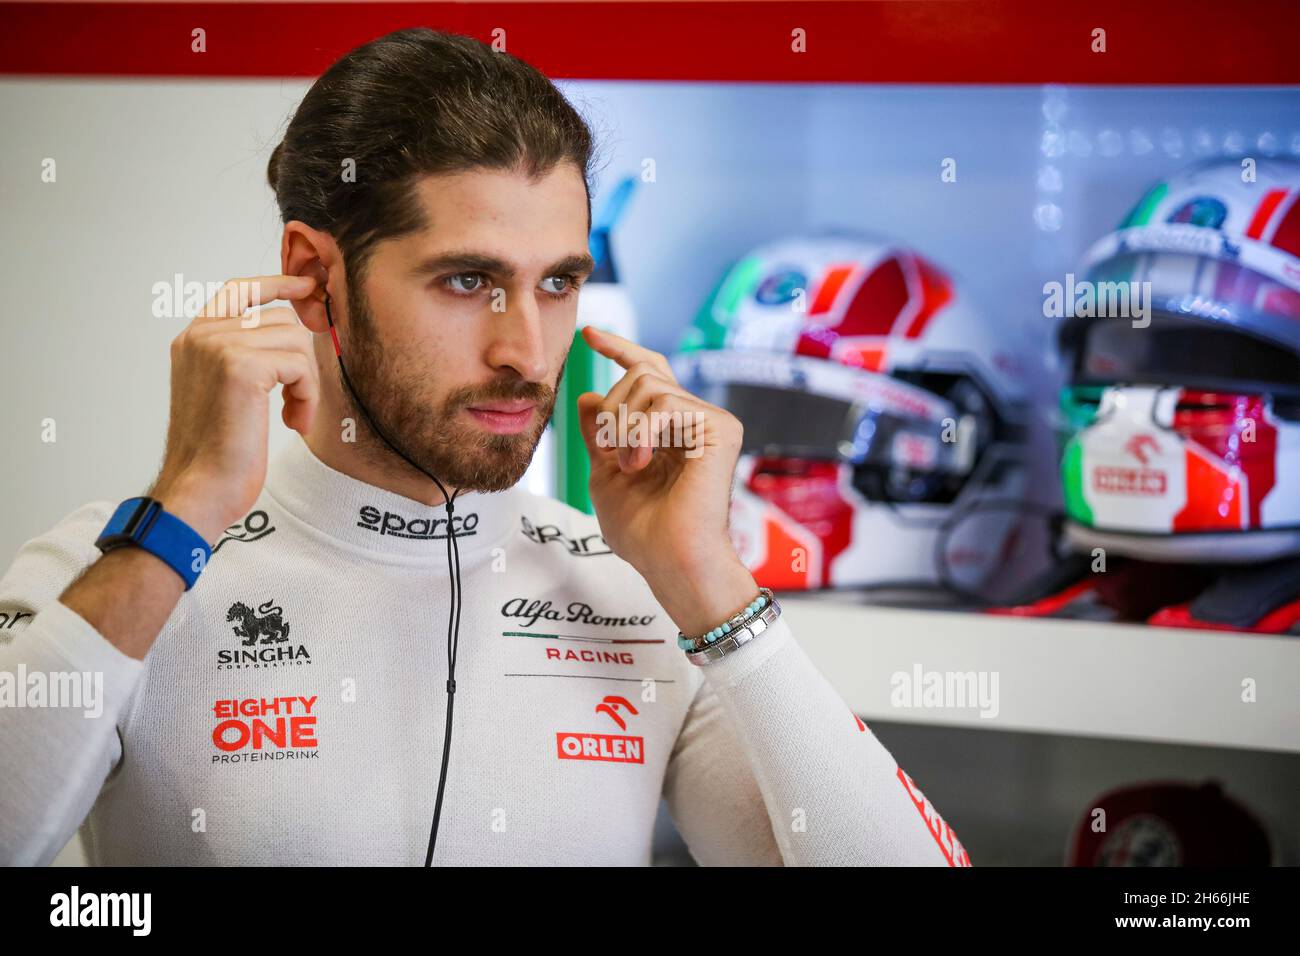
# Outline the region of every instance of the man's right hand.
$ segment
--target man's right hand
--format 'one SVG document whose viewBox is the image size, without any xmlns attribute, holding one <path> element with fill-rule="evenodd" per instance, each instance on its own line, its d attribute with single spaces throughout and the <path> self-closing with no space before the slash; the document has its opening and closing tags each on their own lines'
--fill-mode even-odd
<svg viewBox="0 0 1300 956">
<path fill-rule="evenodd" d="M 306 433 L 319 401 L 319 381 L 310 334 L 290 308 L 275 308 L 244 316 L 247 309 L 280 299 L 291 301 L 308 297 L 316 287 L 316 278 L 279 275 L 228 282 L 186 329 L 173 340 L 170 417 L 164 461 L 155 485 L 147 492 L 212 544 L 253 506 L 266 478 L 268 449 L 268 395 L 277 384 L 284 384 L 284 420 L 287 426 Z M 171 568 L 141 548 L 116 548 L 101 556 L 60 595 L 60 602 L 75 612 L 122 652 L 142 661 L 184 593 L 184 582 Z"/>
<path fill-rule="evenodd" d="M 246 316 L 247 310 L 271 301 L 304 299 L 316 289 L 317 281 L 313 276 L 280 275 L 230 280 L 172 342 L 170 417 L 163 464 L 149 495 L 196 530 L 210 545 L 252 507 L 266 480 L 268 452 L 268 396 L 278 383 L 284 386 L 283 422 L 304 435 L 310 427 L 320 398 L 319 374 L 312 346 L 312 333 L 301 325 L 293 309 L 286 307 L 264 309 Z"/>
</svg>

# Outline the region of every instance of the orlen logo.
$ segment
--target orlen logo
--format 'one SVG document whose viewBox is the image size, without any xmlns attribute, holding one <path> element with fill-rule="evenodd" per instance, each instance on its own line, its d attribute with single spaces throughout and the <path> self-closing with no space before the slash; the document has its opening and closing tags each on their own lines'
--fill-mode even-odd
<svg viewBox="0 0 1300 956">
<path fill-rule="evenodd" d="M 954 832 L 939 815 L 933 806 L 900 766 L 897 771 L 897 776 L 904 786 L 912 801 L 921 814 L 950 867 L 968 867 L 972 865 L 967 853 Z"/>
<path fill-rule="evenodd" d="M 382 512 L 372 506 L 364 506 L 359 509 L 357 527 L 383 535 L 420 540 L 446 540 L 447 518 L 418 518 L 409 521 L 396 513 Z M 477 513 L 470 513 L 465 515 L 453 514 L 452 521 L 453 534 L 457 537 L 474 534 L 479 520 Z"/>
<path fill-rule="evenodd" d="M 1160 449 L 1154 437 L 1148 434 L 1137 434 L 1132 436 L 1124 446 L 1124 450 L 1138 460 L 1144 466 L 1149 464 L 1148 451 L 1159 453 Z"/>
<path fill-rule="evenodd" d="M 642 737 L 580 732 L 556 732 L 557 758 L 564 759 L 644 764 L 644 741 Z M 626 698 L 618 696 L 605 696 L 594 710 L 611 718 L 620 729 L 626 729 L 626 723 L 621 712 L 625 711 L 635 717 L 639 712 Z"/>
<path fill-rule="evenodd" d="M 1150 456 L 1162 452 L 1154 436 L 1145 433 L 1133 435 L 1124 445 L 1124 451 L 1138 461 L 1141 467 L 1099 466 L 1093 469 L 1093 486 L 1096 491 L 1110 494 L 1156 496 L 1164 495 L 1168 485 L 1167 474 L 1163 469 L 1149 468 Z"/>
<path fill-rule="evenodd" d="M 1167 485 L 1167 474 L 1161 469 L 1142 469 L 1100 466 L 1094 469 L 1094 488 L 1099 492 L 1112 494 L 1154 496 L 1160 496 L 1166 493 Z"/>
</svg>

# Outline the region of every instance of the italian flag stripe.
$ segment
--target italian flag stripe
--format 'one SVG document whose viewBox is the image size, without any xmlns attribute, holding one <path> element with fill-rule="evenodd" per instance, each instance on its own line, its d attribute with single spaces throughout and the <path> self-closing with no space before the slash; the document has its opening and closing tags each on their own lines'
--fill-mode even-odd
<svg viewBox="0 0 1300 956">
<path fill-rule="evenodd" d="M 1067 514 L 1079 522 L 1089 525 L 1093 524 L 1093 514 L 1084 494 L 1083 483 L 1083 448 L 1077 440 L 1071 439 L 1065 447 L 1062 464 L 1062 475 L 1064 502 Z"/>
<path fill-rule="evenodd" d="M 1124 223 L 1122 228 L 1126 228 L 1147 225 L 1156 207 L 1168 192 L 1168 184 L 1160 183 L 1151 189 L 1131 212 L 1128 218 Z"/>
</svg>

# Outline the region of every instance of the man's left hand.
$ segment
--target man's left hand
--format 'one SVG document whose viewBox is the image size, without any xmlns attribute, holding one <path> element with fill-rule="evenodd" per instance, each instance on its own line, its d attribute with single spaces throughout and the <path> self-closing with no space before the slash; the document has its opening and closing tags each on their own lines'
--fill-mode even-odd
<svg viewBox="0 0 1300 956">
<path fill-rule="evenodd" d="M 692 636 L 720 623 L 757 596 L 757 585 L 737 556 L 727 531 L 733 476 L 742 446 L 743 426 L 730 412 L 697 398 L 679 385 L 665 356 L 618 335 L 588 326 L 583 329 L 584 339 L 594 350 L 618 363 L 627 373 L 604 395 L 586 391 L 577 400 L 581 430 L 591 459 L 590 494 L 603 534 L 611 549 L 642 575 L 683 632 Z"/>
</svg>

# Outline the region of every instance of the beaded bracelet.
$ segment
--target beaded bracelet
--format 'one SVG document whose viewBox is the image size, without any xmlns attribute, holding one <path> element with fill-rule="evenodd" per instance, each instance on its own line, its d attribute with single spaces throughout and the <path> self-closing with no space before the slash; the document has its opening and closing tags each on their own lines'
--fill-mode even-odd
<svg viewBox="0 0 1300 956">
<path fill-rule="evenodd" d="M 679 632 L 678 637 L 678 646 L 687 651 L 687 658 L 696 664 L 710 663 L 731 652 L 765 631 L 780 616 L 781 610 L 770 588 L 760 588 L 760 595 L 742 610 L 722 624 L 698 637 L 690 638 Z"/>
</svg>

